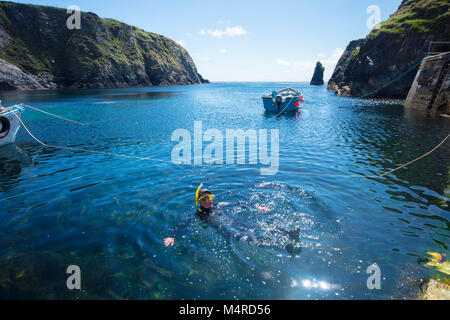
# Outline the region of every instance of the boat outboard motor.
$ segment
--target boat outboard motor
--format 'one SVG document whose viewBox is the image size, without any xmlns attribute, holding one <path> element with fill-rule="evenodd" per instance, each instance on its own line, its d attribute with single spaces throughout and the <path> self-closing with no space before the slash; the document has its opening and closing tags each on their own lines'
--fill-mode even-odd
<svg viewBox="0 0 450 320">
<path fill-rule="evenodd" d="M 278 95 L 277 95 L 275 99 L 275 103 L 279 111 L 282 106 L 283 104 L 283 101 L 282 96 Z"/>
<path fill-rule="evenodd" d="M 11 128 L 11 124 L 8 118 L 4 117 L 0 117 L 0 139 L 5 137 L 8 135 Z"/>
</svg>

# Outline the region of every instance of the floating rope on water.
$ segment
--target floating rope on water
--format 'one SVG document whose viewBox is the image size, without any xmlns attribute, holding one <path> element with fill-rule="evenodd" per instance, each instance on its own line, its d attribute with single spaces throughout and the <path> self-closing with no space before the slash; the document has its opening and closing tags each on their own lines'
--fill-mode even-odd
<svg viewBox="0 0 450 320">
<path fill-rule="evenodd" d="M 14 115 L 19 121 L 30 136 L 37 142 L 41 145 L 45 147 L 53 148 L 58 149 L 64 149 L 68 150 L 86 152 L 90 153 L 107 155 L 111 156 L 115 156 L 134 159 L 141 160 L 149 160 L 151 159 L 155 161 L 164 161 L 162 160 L 155 159 L 151 158 L 154 156 L 146 157 L 144 157 L 134 156 L 122 154 L 99 151 L 83 149 L 79 148 L 60 146 L 47 144 L 43 142 L 34 136 L 21 119 L 15 113 Z"/>
<path fill-rule="evenodd" d="M 300 175 L 320 176 L 337 177 L 359 178 L 363 177 L 368 178 L 383 178 L 428 156 L 439 148 L 450 138 L 450 133 L 438 145 L 428 152 L 417 158 L 388 172 L 378 175 L 370 176 L 359 174 L 354 175 L 317 173 L 297 172 L 281 170 L 282 172 Z M 139 160 L 159 161 L 162 162 L 172 163 L 174 162 L 154 158 L 154 156 L 146 157 L 133 156 L 129 155 L 99 151 L 70 147 L 51 145 L 44 143 L 34 136 L 20 118 L 15 114 L 14 114 L 27 132 L 34 140 L 44 147 L 92 153 L 128 158 Z M 420 61 L 398 77 L 385 85 L 373 91 L 358 98 L 362 99 L 381 90 L 404 77 L 407 74 L 413 70 L 423 62 Z M 77 124 L 81 126 L 90 125 L 62 117 L 36 108 L 25 104 L 18 105 L 21 106 L 26 107 L 46 114 L 57 118 Z M 291 100 L 279 113 L 274 116 L 269 118 L 269 120 L 278 116 L 287 109 L 294 99 Z M 5 200 L 11 199 L 9 197 Z M 79 178 L 75 178 L 74 180 Z"/>
<path fill-rule="evenodd" d="M 77 124 L 81 126 L 87 125 L 83 123 L 82 123 L 66 118 L 51 113 L 43 110 L 37 109 L 39 108 L 32 107 L 32 106 L 21 103 L 16 106 L 21 106 L 27 108 L 29 108 L 36 111 L 52 116 L 63 120 Z"/>
<path fill-rule="evenodd" d="M 407 166 L 413 163 L 426 157 L 432 153 L 440 147 L 450 138 L 450 134 L 446 136 L 444 140 L 431 150 L 423 155 L 411 161 L 392 170 L 381 175 L 380 176 L 380 177 L 384 177 L 393 173 L 398 170 Z"/>
<path fill-rule="evenodd" d="M 15 113 L 14 115 L 20 122 L 31 137 L 42 146 L 47 147 L 58 149 L 62 149 L 99 154 L 135 159 L 140 160 L 158 161 L 160 162 L 172 163 L 174 162 L 160 159 L 155 159 L 154 156 L 146 157 L 133 156 L 129 155 L 114 153 L 92 150 L 70 147 L 59 146 L 55 145 L 51 145 L 44 143 L 34 136 L 31 132 L 19 117 Z M 333 174 L 311 173 L 305 173 L 286 171 L 282 171 L 284 172 L 301 175 L 340 177 L 357 178 L 365 177 L 368 178 L 380 178 L 385 177 L 395 172 L 428 156 L 439 148 L 450 138 L 450 134 L 448 134 L 438 145 L 428 152 L 415 159 L 392 170 L 382 174 L 372 176 L 362 175 L 345 175 Z M 197 166 L 203 166 L 202 164 Z M 197 164 L 193 164 L 194 166 Z"/>
</svg>

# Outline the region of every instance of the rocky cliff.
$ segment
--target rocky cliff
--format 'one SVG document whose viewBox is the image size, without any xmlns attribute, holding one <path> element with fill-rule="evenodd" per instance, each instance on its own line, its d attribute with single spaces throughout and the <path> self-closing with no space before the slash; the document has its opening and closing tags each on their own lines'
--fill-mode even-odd
<svg viewBox="0 0 450 320">
<path fill-rule="evenodd" d="M 323 80 L 325 68 L 319 60 L 316 65 L 312 80 L 311 79 L 310 85 L 315 85 L 320 86 L 324 85 L 324 78 Z"/>
<path fill-rule="evenodd" d="M 429 43 L 433 41 L 449 41 L 450 29 L 450 16 L 449 12 L 450 4 L 449 0 L 403 0 L 398 10 L 387 20 L 381 23 L 378 29 L 372 30 L 366 38 L 350 42 L 344 53 L 340 59 L 328 84 L 328 89 L 332 90 L 341 95 L 352 96 L 361 96 L 371 92 L 385 85 L 398 77 L 418 63 L 427 55 Z M 418 70 L 418 66 L 394 84 L 387 87 L 370 96 L 377 98 L 394 98 L 405 99 Z"/>
<path fill-rule="evenodd" d="M 163 36 L 148 32 L 112 19 L 103 19 L 92 13 L 81 12 L 81 29 L 71 30 L 65 26 L 69 15 L 66 10 L 50 7 L 27 5 L 9 2 L 0 2 L 0 90 L 57 88 L 64 87 L 78 88 L 142 86 L 203 83 L 207 82 L 198 72 L 192 59 L 184 48 L 175 42 Z"/>
</svg>

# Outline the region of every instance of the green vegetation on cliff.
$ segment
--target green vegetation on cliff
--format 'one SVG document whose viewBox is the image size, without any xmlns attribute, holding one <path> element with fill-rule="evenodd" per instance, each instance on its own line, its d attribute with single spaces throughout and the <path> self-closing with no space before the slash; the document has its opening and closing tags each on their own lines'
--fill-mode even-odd
<svg viewBox="0 0 450 320">
<path fill-rule="evenodd" d="M 431 42 L 438 42 L 447 41 L 450 33 L 450 2 L 446 0 L 403 0 L 396 12 L 392 14 L 388 20 L 380 23 L 379 28 L 374 28 L 365 38 L 351 41 L 339 61 L 328 84 L 328 89 L 332 90 L 341 95 L 352 96 L 364 96 L 369 94 L 371 98 L 387 98 L 402 99 L 406 98 L 415 77 L 420 61 L 427 56 Z M 395 79 L 399 79 L 391 85 L 385 86 Z M 443 50 L 441 47 L 436 50 Z M 403 73 L 410 70 L 407 74 Z"/>
<path fill-rule="evenodd" d="M 409 30 L 413 30 L 420 33 L 426 33 L 442 26 L 442 31 L 444 31 L 443 23 L 448 22 L 450 17 L 449 8 L 450 8 L 450 4 L 448 0 L 405 0 L 397 11 L 389 17 L 389 19 L 381 23 L 378 29 L 373 30 L 368 36 L 368 38 L 374 38 L 381 32 L 397 33 L 404 34 Z"/>
<path fill-rule="evenodd" d="M 112 19 L 101 18 L 93 13 L 81 12 L 81 30 L 69 30 L 66 26 L 68 15 L 66 10 L 43 6 L 29 5 L 0 1 L 0 58 L 19 68 L 24 72 L 34 77 L 45 86 L 94 87 L 104 87 L 201 83 L 205 81 L 197 72 L 194 62 L 183 47 L 166 37 L 143 30 Z"/>
</svg>

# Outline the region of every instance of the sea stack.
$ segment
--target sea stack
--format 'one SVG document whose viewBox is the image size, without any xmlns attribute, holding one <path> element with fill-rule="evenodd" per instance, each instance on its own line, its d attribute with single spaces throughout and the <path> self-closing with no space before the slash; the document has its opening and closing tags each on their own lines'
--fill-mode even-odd
<svg viewBox="0 0 450 320">
<path fill-rule="evenodd" d="M 324 85 L 324 79 L 323 81 L 325 67 L 324 67 L 320 61 L 318 62 L 317 62 L 312 80 L 311 79 L 310 85 L 314 85 L 319 86 Z"/>
</svg>

